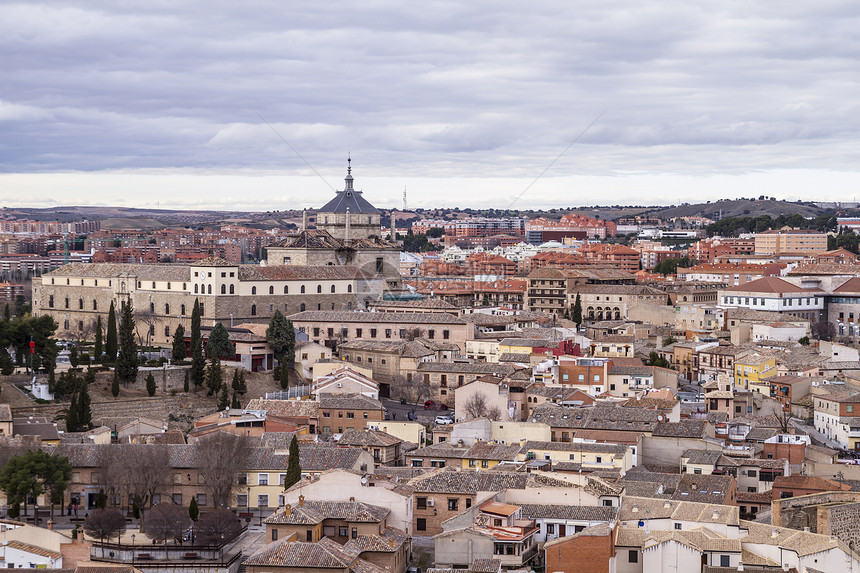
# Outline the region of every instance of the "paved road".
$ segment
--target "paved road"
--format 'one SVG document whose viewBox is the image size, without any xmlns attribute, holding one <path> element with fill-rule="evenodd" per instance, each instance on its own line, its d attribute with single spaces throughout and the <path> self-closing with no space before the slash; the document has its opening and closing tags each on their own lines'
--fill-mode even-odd
<svg viewBox="0 0 860 573">
<path fill-rule="evenodd" d="M 407 404 L 402 404 L 398 401 L 385 398 L 381 400 L 386 409 L 386 413 L 393 421 L 408 421 L 408 413 L 413 410 L 418 422 L 432 423 L 437 415 L 447 413 L 434 410 L 425 410 L 423 405 Z"/>
</svg>

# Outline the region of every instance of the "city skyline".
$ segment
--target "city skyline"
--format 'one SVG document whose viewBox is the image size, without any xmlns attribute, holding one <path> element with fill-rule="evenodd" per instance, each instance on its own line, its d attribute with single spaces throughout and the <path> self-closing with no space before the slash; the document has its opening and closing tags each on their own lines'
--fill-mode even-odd
<svg viewBox="0 0 860 573">
<path fill-rule="evenodd" d="M 766 195 L 788 200 L 853 201 L 860 182 L 857 160 L 859 122 L 854 96 L 858 91 L 856 30 L 860 10 L 847 3 L 771 7 L 733 3 L 657 7 L 620 2 L 610 6 L 560 2 L 526 8 L 512 4 L 430 2 L 417 15 L 382 2 L 336 11 L 329 5 L 259 3 L 241 10 L 230 4 L 149 6 L 135 9 L 78 1 L 59 6 L 49 3 L 6 4 L 0 8 L 5 82 L 0 91 L 0 186 L 4 206 L 105 205 L 144 207 L 264 210 L 314 207 L 343 186 L 347 154 L 352 153 L 356 188 L 367 190 L 379 207 L 400 207 L 404 187 L 411 207 L 541 208 L 602 204 L 663 204 Z"/>
</svg>

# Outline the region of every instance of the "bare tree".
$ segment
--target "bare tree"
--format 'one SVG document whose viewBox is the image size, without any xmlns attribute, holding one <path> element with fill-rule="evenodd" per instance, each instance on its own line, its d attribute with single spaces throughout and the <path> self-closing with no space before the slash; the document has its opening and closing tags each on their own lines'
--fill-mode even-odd
<svg viewBox="0 0 860 573">
<path fill-rule="evenodd" d="M 223 432 L 214 432 L 201 438 L 196 445 L 196 456 L 199 473 L 204 480 L 205 487 L 211 496 L 215 508 L 230 506 L 234 489 L 239 487 L 237 478 L 240 472 L 247 467 L 247 463 L 252 451 L 251 441 L 247 437 Z"/>
<path fill-rule="evenodd" d="M 810 329 L 813 337 L 819 340 L 832 340 L 836 333 L 835 325 L 831 322 L 823 321 L 812 322 Z"/>
<path fill-rule="evenodd" d="M 481 393 L 474 393 L 467 401 L 464 406 L 465 412 L 468 418 L 477 418 L 486 417 L 488 413 L 488 406 L 486 396 Z"/>
<path fill-rule="evenodd" d="M 409 380 L 402 374 L 398 373 L 393 377 L 391 385 L 391 397 L 398 400 L 402 399 L 411 404 L 421 404 L 429 398 L 431 390 L 430 384 L 420 383 Z"/>
<path fill-rule="evenodd" d="M 204 545 L 216 545 L 222 542 L 231 540 L 237 536 L 242 531 L 242 527 L 237 517 L 232 511 L 222 508 L 218 508 L 213 511 L 208 512 L 203 515 L 195 527 L 197 534 L 197 542 Z"/>
<path fill-rule="evenodd" d="M 105 539 L 109 539 L 113 536 L 119 536 L 126 531 L 126 523 L 125 518 L 119 510 L 113 509 L 97 509 L 88 514 L 84 522 L 83 527 L 86 534 L 99 539 L 104 543 Z M 102 555 L 104 558 L 104 548 L 102 545 Z"/>
<path fill-rule="evenodd" d="M 164 539 L 165 546 L 169 540 L 181 538 L 186 531 L 191 527 L 192 523 L 188 513 L 188 509 L 183 506 L 170 503 L 160 503 L 153 508 L 149 513 L 147 520 L 147 529 L 150 536 L 155 539 Z"/>
<path fill-rule="evenodd" d="M 100 467 L 106 492 L 111 491 L 115 496 L 125 492 L 129 504 L 139 512 L 141 531 L 145 531 L 145 511 L 147 506 L 151 506 L 152 500 L 157 491 L 167 482 L 170 469 L 170 451 L 167 445 L 149 445 L 123 444 L 108 446 L 103 452 Z"/>
<path fill-rule="evenodd" d="M 492 421 L 498 421 L 502 419 L 502 412 L 498 406 L 495 405 L 488 408 L 485 417 Z"/>
</svg>

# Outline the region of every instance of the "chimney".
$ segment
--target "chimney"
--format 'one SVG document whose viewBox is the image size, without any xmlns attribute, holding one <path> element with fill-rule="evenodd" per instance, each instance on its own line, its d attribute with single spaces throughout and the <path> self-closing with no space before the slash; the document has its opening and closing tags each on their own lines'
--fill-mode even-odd
<svg viewBox="0 0 860 573">
<path fill-rule="evenodd" d="M 719 516 L 719 514 L 718 510 L 714 509 L 712 514 L 712 518 L 713 520 L 717 520 Z"/>
<path fill-rule="evenodd" d="M 739 562 L 739 564 L 737 570 L 738 571 L 744 571 L 744 567 L 743 562 Z"/>
<path fill-rule="evenodd" d="M 352 495 L 349 499 L 350 502 L 355 502 L 355 497 L 353 496 Z"/>
<path fill-rule="evenodd" d="M 778 537 L 779 535 L 779 531 L 775 528 L 772 529 L 771 537 L 774 538 Z"/>
<path fill-rule="evenodd" d="M 304 507 L 304 503 L 305 499 L 303 495 L 300 495 L 299 498 L 299 507 Z"/>
<path fill-rule="evenodd" d="M 810 532 L 810 528 L 807 526 L 805 526 L 803 530 L 804 532 L 808 533 Z"/>
<path fill-rule="evenodd" d="M 286 516 L 290 516 L 291 514 L 291 504 L 285 504 L 284 509 L 284 515 Z"/>
<path fill-rule="evenodd" d="M 52 519 L 49 519 L 47 522 L 47 529 L 49 530 L 53 530 L 53 527 L 54 523 Z"/>
</svg>

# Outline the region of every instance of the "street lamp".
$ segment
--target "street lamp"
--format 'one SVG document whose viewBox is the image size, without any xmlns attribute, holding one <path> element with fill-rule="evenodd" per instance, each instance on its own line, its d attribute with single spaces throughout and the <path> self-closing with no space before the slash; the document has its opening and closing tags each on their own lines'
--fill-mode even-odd
<svg viewBox="0 0 860 573">
<path fill-rule="evenodd" d="M 135 540 L 136 536 L 133 532 L 131 535 L 132 543 L 132 558 L 133 566 L 134 568 L 135 558 Z"/>
</svg>

